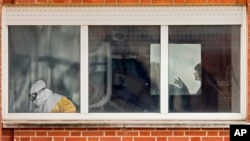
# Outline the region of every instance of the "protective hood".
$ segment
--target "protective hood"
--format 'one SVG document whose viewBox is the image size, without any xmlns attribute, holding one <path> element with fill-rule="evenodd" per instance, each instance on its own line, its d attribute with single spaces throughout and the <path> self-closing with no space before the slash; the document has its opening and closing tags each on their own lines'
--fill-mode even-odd
<svg viewBox="0 0 250 141">
<path fill-rule="evenodd" d="M 35 105 L 40 107 L 40 106 L 44 105 L 47 100 L 52 94 L 53 92 L 49 89 L 45 89 L 39 93 L 38 94 L 36 98 L 33 102 Z"/>
</svg>

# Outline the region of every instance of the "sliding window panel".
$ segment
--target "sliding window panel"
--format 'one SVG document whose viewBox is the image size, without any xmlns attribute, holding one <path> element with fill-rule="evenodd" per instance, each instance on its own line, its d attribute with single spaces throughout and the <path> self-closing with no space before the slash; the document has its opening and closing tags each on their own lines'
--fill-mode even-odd
<svg viewBox="0 0 250 141">
<path fill-rule="evenodd" d="M 106 112 L 119 113 L 124 112 L 137 113 L 160 112 L 159 108 L 160 90 L 160 35 L 160 26 L 89 26 L 89 112 L 94 113 L 99 112 L 108 113 Z"/>
<path fill-rule="evenodd" d="M 74 113 L 80 111 L 80 36 L 80 26 L 9 26 L 9 41 L 8 39 L 9 47 L 9 90 L 8 99 L 9 113 L 66 113 Z"/>
<path fill-rule="evenodd" d="M 169 26 L 169 81 L 169 112 L 229 112 L 240 113 L 240 26 L 234 25 L 205 25 L 203 26 Z"/>
</svg>

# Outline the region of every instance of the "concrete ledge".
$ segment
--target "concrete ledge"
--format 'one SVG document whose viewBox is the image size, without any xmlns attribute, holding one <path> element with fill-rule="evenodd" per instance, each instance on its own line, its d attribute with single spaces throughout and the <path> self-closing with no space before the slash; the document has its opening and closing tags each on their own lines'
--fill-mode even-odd
<svg viewBox="0 0 250 141">
<path fill-rule="evenodd" d="M 151 120 L 143 121 L 139 121 L 135 120 L 131 121 L 117 121 L 111 120 L 113 121 L 90 120 L 81 121 L 77 120 L 71 121 L 67 120 L 55 121 L 42 121 L 36 120 L 32 121 L 30 120 L 26 121 L 8 120 L 4 120 L 3 122 L 2 120 L 3 128 L 228 128 L 231 126 L 229 125 L 238 124 L 249 124 L 250 126 L 250 122 L 242 121 L 174 121 L 170 120 L 166 121 L 149 121 Z"/>
</svg>

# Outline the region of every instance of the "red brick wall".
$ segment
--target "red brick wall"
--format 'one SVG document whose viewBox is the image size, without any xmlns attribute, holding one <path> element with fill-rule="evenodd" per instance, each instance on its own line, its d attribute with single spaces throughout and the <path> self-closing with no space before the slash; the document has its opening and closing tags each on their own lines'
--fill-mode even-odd
<svg viewBox="0 0 250 141">
<path fill-rule="evenodd" d="M 92 129 L 86 129 L 82 128 L 82 129 L 28 129 L 15 129 L 13 134 L 8 132 L 9 136 L 10 135 L 14 134 L 16 141 L 229 141 L 229 133 L 228 129 L 205 129 L 197 128 L 193 129 L 183 128 L 173 128 L 165 129 L 167 128 L 153 129 L 155 128 L 149 129 L 139 129 L 133 128 L 127 129 L 109 128 L 101 129 L 103 128 L 97 129 L 98 128 Z M 12 141 L 7 138 L 3 141 Z"/>
<path fill-rule="evenodd" d="M 2 141 L 13 141 L 13 136 L 14 138 L 13 133 L 14 129 L 4 129 L 2 133 Z"/>
<path fill-rule="evenodd" d="M 212 129 L 206 128 L 150 128 L 152 129 L 144 128 L 139 129 L 135 128 L 124 129 L 112 128 L 87 128 L 89 129 L 81 128 L 62 128 L 36 129 L 25 128 L 17 129 L 2 129 L 2 125 L 0 125 L 0 141 L 229 141 L 229 128 L 210 128 Z M 93 4 L 104 5 L 126 5 L 128 4 L 141 5 L 195 5 L 243 5 L 249 2 L 246 0 L 0 0 L 0 4 L 55 4 L 78 4 L 89 5 Z M 2 93 L 0 93 L 0 111 L 2 107 L 1 101 L 1 97 Z M 250 118 L 250 108 L 248 108 L 248 121 Z M 250 92 L 248 92 L 248 101 L 250 101 L 250 96 Z M 248 19 L 250 19 L 249 15 L 250 11 L 248 8 Z M 250 27 L 250 22 L 248 22 L 248 27 Z M 249 102 L 247 107 L 250 107 L 250 102 Z M 1 111 L 0 113 L 0 122 L 1 120 Z M 249 35 L 247 40 L 250 41 Z M 248 65 L 248 70 L 250 68 Z M 250 44 L 247 45 L 250 47 Z M 250 53 L 250 50 L 247 52 Z M 249 62 L 250 56 L 248 60 Z"/>
</svg>

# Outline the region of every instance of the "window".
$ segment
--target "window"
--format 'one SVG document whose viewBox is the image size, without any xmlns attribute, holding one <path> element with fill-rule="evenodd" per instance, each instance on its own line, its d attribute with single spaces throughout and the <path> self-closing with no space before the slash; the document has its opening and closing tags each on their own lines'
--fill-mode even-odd
<svg viewBox="0 0 250 141">
<path fill-rule="evenodd" d="M 3 37 L 3 74 L 3 97 L 4 119 L 78 119 L 82 120 L 97 119 L 176 119 L 189 120 L 196 119 L 239 120 L 245 118 L 246 100 L 246 78 L 243 77 L 246 72 L 246 47 L 244 7 L 157 7 L 144 8 L 140 7 L 124 7 L 120 9 L 108 7 L 77 7 L 72 11 L 71 7 L 60 8 L 44 7 L 19 7 L 5 6 L 4 11 L 6 15 L 4 18 L 3 35 L 9 35 Z M 201 20 L 204 16 L 196 15 L 197 11 L 202 14 L 206 15 L 206 19 Z M 213 14 L 207 14 L 203 11 L 209 11 Z M 63 14 L 57 15 L 58 10 Z M 45 10 L 47 14 L 40 12 Z M 223 21 L 217 20 L 223 17 Z M 235 13 L 230 15 L 229 11 Z M 141 8 L 136 13 L 137 8 Z"/>
<path fill-rule="evenodd" d="M 240 76 L 239 78 L 240 70 L 240 26 L 235 25 L 229 26 L 227 25 L 207 26 L 201 25 L 203 26 L 169 26 L 169 84 L 169 97 L 170 101 L 169 108 L 170 112 L 240 112 Z"/>
<path fill-rule="evenodd" d="M 75 112 L 79 112 L 79 106 L 80 100 L 79 87 L 80 83 L 79 78 L 80 74 L 79 70 L 80 66 L 80 26 L 9 26 L 9 96 L 8 94 L 9 101 L 8 108 L 10 113 L 17 113 L 48 112 L 52 111 L 54 106 L 59 106 L 58 103 L 62 97 L 58 96 L 56 97 L 52 97 L 50 102 L 49 98 L 52 93 L 63 94 L 61 95 L 72 100 L 72 105 L 65 105 L 65 109 L 56 112 L 70 112 L 74 104 Z M 39 80 L 43 81 L 45 85 L 35 83 Z M 34 97 L 32 100 L 32 94 L 35 93 Z M 38 106 L 40 105 L 44 105 L 44 107 Z M 44 90 L 40 89 L 44 88 Z"/>
<path fill-rule="evenodd" d="M 159 80 L 160 74 L 159 70 L 160 68 L 159 64 L 153 64 L 155 60 L 159 60 L 160 52 L 159 53 L 160 35 L 160 26 L 89 26 L 89 45 L 88 43 L 89 51 L 89 112 L 134 112 L 144 113 L 153 112 L 159 112 L 159 84 Z"/>
</svg>

